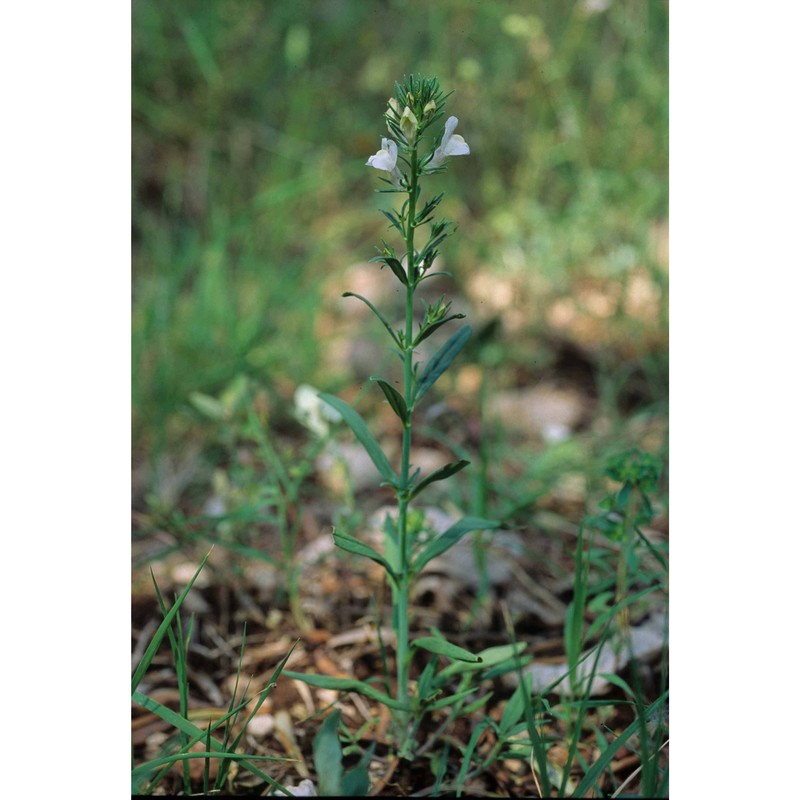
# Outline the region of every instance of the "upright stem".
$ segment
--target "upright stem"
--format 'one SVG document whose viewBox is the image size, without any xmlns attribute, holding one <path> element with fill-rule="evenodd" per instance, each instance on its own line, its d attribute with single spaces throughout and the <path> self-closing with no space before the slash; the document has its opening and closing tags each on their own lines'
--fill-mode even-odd
<svg viewBox="0 0 800 800">
<path fill-rule="evenodd" d="M 413 303 L 416 280 L 414 265 L 414 225 L 417 190 L 417 153 L 414 147 L 411 156 L 411 179 L 406 226 L 406 258 L 408 281 L 406 292 L 404 355 L 404 397 L 409 413 L 403 428 L 401 472 L 401 484 L 398 494 L 398 539 L 400 562 L 399 586 L 396 596 L 396 633 L 397 683 L 398 700 L 405 705 L 409 703 L 408 680 L 409 656 L 409 638 L 408 605 L 410 576 L 409 572 L 410 548 L 407 519 L 410 488 L 410 455 L 412 428 L 410 411 L 413 401 Z M 402 712 L 400 717 L 401 737 L 400 756 L 410 758 L 409 724 L 408 713 Z"/>
</svg>

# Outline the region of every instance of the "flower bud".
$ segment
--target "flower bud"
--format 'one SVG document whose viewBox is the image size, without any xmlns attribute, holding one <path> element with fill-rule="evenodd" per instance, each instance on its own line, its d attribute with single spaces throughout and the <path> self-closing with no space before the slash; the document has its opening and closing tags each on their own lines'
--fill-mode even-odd
<svg viewBox="0 0 800 800">
<path fill-rule="evenodd" d="M 389 111 L 385 112 L 387 116 L 393 118 L 395 121 L 399 122 L 401 115 L 400 107 L 398 101 L 392 96 L 388 101 Z"/>
<path fill-rule="evenodd" d="M 425 106 L 423 112 L 423 116 L 427 116 L 434 113 L 436 109 L 436 103 L 432 98 Z"/>
<path fill-rule="evenodd" d="M 406 139 L 410 144 L 414 142 L 415 137 L 418 127 L 418 122 L 410 107 L 407 106 L 404 111 L 400 123 L 400 127 L 402 132 Z"/>
</svg>

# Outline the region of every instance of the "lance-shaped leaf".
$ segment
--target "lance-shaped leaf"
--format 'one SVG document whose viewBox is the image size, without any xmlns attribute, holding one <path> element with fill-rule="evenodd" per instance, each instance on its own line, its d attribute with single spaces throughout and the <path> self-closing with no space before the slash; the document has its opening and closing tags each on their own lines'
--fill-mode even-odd
<svg viewBox="0 0 800 800">
<path fill-rule="evenodd" d="M 439 328 L 448 322 L 457 319 L 463 319 L 466 315 L 463 313 L 457 313 L 429 325 L 420 331 L 414 341 L 414 346 L 416 346 L 435 332 Z"/>
<path fill-rule="evenodd" d="M 496 528 L 500 527 L 500 522 L 474 517 L 465 517 L 430 542 L 426 546 L 413 562 L 413 570 L 418 573 L 426 564 L 452 547 L 467 533 L 474 530 L 483 530 Z"/>
<path fill-rule="evenodd" d="M 284 671 L 284 676 L 301 681 L 313 686 L 340 691 L 351 691 L 363 695 L 394 709 L 404 711 L 410 711 L 410 707 L 401 703 L 388 695 L 376 689 L 371 685 L 355 679 L 300 673 L 289 671 Z"/>
<path fill-rule="evenodd" d="M 480 664 L 457 662 L 448 665 L 438 673 L 434 682 L 437 687 L 445 684 L 448 679 L 455 675 L 478 670 L 486 670 L 508 662 L 514 662 L 527 647 L 526 642 L 517 642 L 512 644 L 490 647 L 478 653 L 482 660 Z"/>
<path fill-rule="evenodd" d="M 342 297 L 354 297 L 365 303 L 374 313 L 382 323 L 398 347 L 402 348 L 402 343 L 393 329 L 385 318 L 369 300 L 359 294 L 347 291 L 343 293 Z"/>
<path fill-rule="evenodd" d="M 380 387 L 393 410 L 404 424 L 408 422 L 409 416 L 407 407 L 403 396 L 390 384 L 384 380 L 379 378 L 371 377 L 370 380 L 377 383 Z"/>
<path fill-rule="evenodd" d="M 379 256 L 369 260 L 372 262 L 380 262 L 384 265 L 388 266 L 403 285 L 408 286 L 408 277 L 400 261 L 396 258 L 388 256 Z"/>
<path fill-rule="evenodd" d="M 382 209 L 381 211 L 386 217 L 394 228 L 396 228 L 401 235 L 401 236 L 405 237 L 405 231 L 401 219 L 392 211 L 387 211 Z M 405 205 L 404 203 L 403 209 L 405 209 Z"/>
<path fill-rule="evenodd" d="M 416 386 L 415 403 L 423 396 L 450 365 L 465 344 L 471 333 L 471 326 L 464 326 L 446 342 L 434 355 L 428 363 L 420 376 Z"/>
<path fill-rule="evenodd" d="M 471 463 L 467 460 L 462 459 L 457 462 L 450 463 L 436 470 L 421 481 L 414 489 L 409 498 L 410 500 L 414 498 L 425 488 L 433 482 L 442 480 L 458 472 Z"/>
<path fill-rule="evenodd" d="M 411 642 L 412 647 L 419 647 L 436 654 L 443 655 L 453 660 L 473 663 L 482 662 L 482 657 L 473 654 L 465 649 L 437 637 L 421 637 Z"/>
<path fill-rule="evenodd" d="M 335 545 L 346 551 L 369 558 L 384 567 L 395 583 L 397 583 L 397 576 L 388 561 L 370 546 L 363 542 L 347 534 L 334 530 L 333 536 Z"/>
<path fill-rule="evenodd" d="M 433 272 L 428 272 L 420 279 L 419 283 L 430 278 L 440 276 L 444 276 L 452 278 L 452 273 L 445 271 L 437 271 Z"/>
<path fill-rule="evenodd" d="M 419 227 L 429 221 L 433 213 L 440 202 L 444 198 L 444 193 L 440 193 L 440 194 L 429 200 L 421 211 L 415 216 L 415 227 Z"/>
<path fill-rule="evenodd" d="M 392 469 L 386 456 L 375 439 L 370 432 L 360 414 L 348 404 L 336 396 L 326 393 L 320 393 L 320 398 L 338 411 L 350 427 L 363 446 L 380 473 L 391 486 L 397 487 L 399 483 L 398 477 Z"/>
</svg>

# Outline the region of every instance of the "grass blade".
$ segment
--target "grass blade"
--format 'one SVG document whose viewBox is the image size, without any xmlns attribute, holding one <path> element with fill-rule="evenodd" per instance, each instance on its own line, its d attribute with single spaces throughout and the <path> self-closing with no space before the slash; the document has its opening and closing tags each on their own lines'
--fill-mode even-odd
<svg viewBox="0 0 800 800">
<path fill-rule="evenodd" d="M 640 730 L 641 722 L 637 717 L 602 754 L 586 773 L 573 794 L 574 797 L 586 797 L 588 791 L 594 784 L 599 776 L 610 764 L 616 754 L 631 737 Z M 656 711 L 663 705 L 668 696 L 668 690 L 649 706 L 647 710 L 648 717 Z"/>
<path fill-rule="evenodd" d="M 349 691 L 356 692 L 396 710 L 411 711 L 410 707 L 399 702 L 388 695 L 376 689 L 371 685 L 355 679 L 300 673 L 285 671 L 284 676 L 302 681 L 310 685 L 320 688 L 332 689 L 340 691 Z"/>
<path fill-rule="evenodd" d="M 165 616 L 155 633 L 132 677 L 132 692 L 135 692 L 151 663 L 163 639 L 170 627 L 175 616 L 207 561 L 212 551 L 210 551 L 203 559 L 196 572 Z"/>
<path fill-rule="evenodd" d="M 177 713 L 137 691 L 133 691 L 132 700 L 191 737 L 190 746 L 206 737 L 206 731 L 197 727 Z M 283 786 L 254 766 L 247 756 L 241 758 L 237 756 L 237 760 L 246 768 L 275 788 L 288 795 L 290 794 Z M 228 757 L 235 754 L 226 753 L 220 742 L 212 738 L 209 743 L 216 757 Z M 151 765 L 145 764 L 132 769 L 132 776 L 151 770 Z M 274 757 L 270 760 L 288 761 L 292 759 Z M 214 725 L 216 726 L 222 722 L 224 718 Z"/>
</svg>

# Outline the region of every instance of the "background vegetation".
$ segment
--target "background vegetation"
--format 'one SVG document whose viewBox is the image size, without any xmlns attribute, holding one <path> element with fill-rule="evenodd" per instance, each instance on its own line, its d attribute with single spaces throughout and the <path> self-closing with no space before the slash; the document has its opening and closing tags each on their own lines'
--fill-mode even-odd
<svg viewBox="0 0 800 800">
<path fill-rule="evenodd" d="M 473 152 L 443 179 L 449 213 L 461 226 L 447 256 L 458 288 L 473 278 L 486 291 L 489 309 L 476 302 L 473 315 L 508 314 L 504 336 L 505 368 L 547 365 L 547 336 L 571 339 L 597 355 L 605 373 L 644 373 L 650 401 L 665 399 L 666 302 L 664 256 L 667 185 L 667 5 L 661 1 L 552 3 L 301 0 L 294 2 L 204 1 L 167 4 L 138 0 L 133 4 L 133 422 L 135 463 L 149 467 L 141 485 L 154 488 L 162 458 L 197 434 L 198 417 L 186 403 L 193 390 L 216 394 L 239 373 L 251 375 L 283 401 L 301 381 L 327 388 L 347 378 L 326 372 L 315 327 L 327 279 L 341 288 L 344 268 L 370 257 L 383 229 L 373 174 L 362 165 L 379 144 L 381 115 L 393 81 L 410 71 L 436 75 L 454 93 L 450 103 Z M 657 302 L 644 319 L 626 313 L 626 284 L 632 280 Z M 491 284 L 497 278 L 514 296 L 492 300 Z"/>
<path fill-rule="evenodd" d="M 303 383 L 348 397 L 381 436 L 391 437 L 379 392 L 367 390 L 367 377 L 391 369 L 392 360 L 356 301 L 340 301 L 342 291 L 378 292 L 393 282 L 367 262 L 387 228 L 375 172 L 364 165 L 386 132 L 380 120 L 394 81 L 411 72 L 438 76 L 472 153 L 438 179 L 446 195 L 441 211 L 460 226 L 442 257 L 454 278 L 433 289 L 452 298 L 477 333 L 440 388 L 449 405 L 432 402 L 424 444 L 474 461 L 437 500 L 442 508 L 495 517 L 522 536 L 526 569 L 562 604 L 552 618 L 516 615 L 516 636 L 574 662 L 610 619 L 635 623 L 665 609 L 668 493 L 667 400 L 668 5 L 664 0 L 582 0 L 578 2 L 361 0 L 185 0 L 179 4 L 139 0 L 133 4 L 133 493 L 136 565 L 153 566 L 164 594 L 187 581 L 157 563 L 198 540 L 218 540 L 245 559 L 231 564 L 239 581 L 233 589 L 226 565 L 207 564 L 205 635 L 218 624 L 217 638 L 244 636 L 231 609 L 253 588 L 242 564 L 260 558 L 286 572 L 290 600 L 247 606 L 248 644 L 273 639 L 293 621 L 251 616 L 261 607 L 327 633 L 373 612 L 371 580 L 348 573 L 347 602 L 330 613 L 313 604 L 305 621 L 301 594 L 318 584 L 332 597 L 341 584 L 306 575 L 292 553 L 342 518 L 357 532 L 381 499 L 379 490 L 340 485 L 316 460 L 322 446 L 294 419 L 293 397 Z M 618 680 L 611 712 L 588 705 L 554 707 L 548 742 L 572 741 L 560 788 L 565 791 L 575 757 L 590 784 L 605 769 L 613 789 L 641 762 L 651 791 L 665 792 L 666 771 L 657 767 L 663 722 L 648 757 L 612 765 L 614 736 L 645 717 L 645 704 L 664 701 L 666 642 L 663 659 L 640 684 L 638 673 Z M 156 607 L 134 574 L 134 620 L 141 644 Z M 186 664 L 200 657 L 177 634 L 173 645 L 186 715 L 191 707 Z M 216 686 L 240 668 L 211 659 L 206 666 Z M 598 759 L 576 745 L 590 725 Z M 645 526 L 654 545 L 644 554 L 635 529 Z M 219 500 L 230 516 L 208 522 Z M 505 629 L 496 613 L 487 630 Z M 575 539 L 582 522 L 587 540 Z"/>
</svg>

